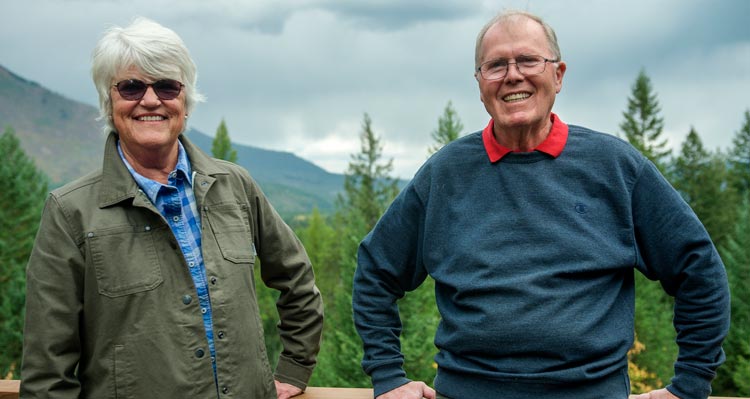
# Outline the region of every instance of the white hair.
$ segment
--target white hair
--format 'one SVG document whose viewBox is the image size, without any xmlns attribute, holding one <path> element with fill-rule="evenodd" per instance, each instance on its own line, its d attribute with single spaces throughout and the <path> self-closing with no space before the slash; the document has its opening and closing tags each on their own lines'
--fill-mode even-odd
<svg viewBox="0 0 750 399">
<path fill-rule="evenodd" d="M 175 32 L 147 18 L 139 17 L 126 27 L 113 26 L 107 30 L 98 42 L 92 53 L 92 77 L 99 97 L 100 117 L 106 124 L 104 128 L 106 132 L 113 130 L 111 90 L 116 75 L 124 70 L 134 67 L 151 79 L 174 79 L 184 84 L 186 113 L 191 113 L 196 103 L 206 100 L 196 89 L 197 73 L 196 67 L 183 41 Z"/>
</svg>

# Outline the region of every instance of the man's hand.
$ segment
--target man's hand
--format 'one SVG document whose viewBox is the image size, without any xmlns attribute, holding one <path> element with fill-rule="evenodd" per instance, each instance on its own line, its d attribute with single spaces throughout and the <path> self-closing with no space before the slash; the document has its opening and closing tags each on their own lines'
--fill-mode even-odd
<svg viewBox="0 0 750 399">
<path fill-rule="evenodd" d="M 436 391 L 422 382 L 413 381 L 406 384 L 385 393 L 377 397 L 376 399 L 421 399 L 425 398 L 430 399 L 436 399 Z"/>
<path fill-rule="evenodd" d="M 295 396 L 299 395 L 303 392 L 302 389 L 290 384 L 279 382 L 278 380 L 274 380 L 275 385 L 277 393 L 277 399 L 288 399 Z"/>
<path fill-rule="evenodd" d="M 665 388 L 661 389 L 642 394 L 637 395 L 632 397 L 634 399 L 681 399 L 670 392 Z"/>
</svg>

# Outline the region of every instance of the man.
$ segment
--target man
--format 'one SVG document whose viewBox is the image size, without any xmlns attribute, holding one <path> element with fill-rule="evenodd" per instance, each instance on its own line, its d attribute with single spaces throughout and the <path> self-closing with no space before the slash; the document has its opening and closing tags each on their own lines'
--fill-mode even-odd
<svg viewBox="0 0 750 399">
<path fill-rule="evenodd" d="M 647 159 L 622 140 L 578 126 L 567 125 L 551 110 L 566 71 L 553 29 L 536 16 L 523 12 L 508 12 L 490 21 L 478 35 L 475 61 L 481 101 L 492 118 L 485 129 L 449 144 L 426 162 L 360 245 L 353 297 L 355 323 L 364 344 L 363 368 L 372 378 L 375 394 L 380 399 L 435 398 L 436 392 L 424 383 L 407 380 L 399 344 L 400 325 L 396 300 L 420 285 L 428 275 L 435 280 L 436 300 L 442 318 L 435 337 L 437 374 L 434 382 L 438 398 L 569 399 L 628 398 L 627 355 L 634 336 L 634 268 L 660 283 L 675 300 L 675 324 L 679 354 L 671 384 L 641 397 L 655 398 L 706 399 L 715 370 L 724 360 L 721 344 L 729 325 L 729 294 L 724 267 L 709 237 L 694 213 Z"/>
<path fill-rule="evenodd" d="M 188 115 L 201 97 L 196 90 L 196 68 L 182 40 L 174 32 L 152 21 L 140 18 L 126 28 L 112 27 L 99 41 L 93 55 L 92 75 L 99 95 L 101 113 L 108 132 L 102 168 L 50 193 L 27 270 L 27 296 L 21 390 L 21 398 L 125 398 L 196 399 L 241 398 L 285 399 L 303 392 L 315 366 L 323 320 L 321 296 L 315 285 L 312 267 L 302 245 L 276 212 L 246 170 L 231 163 L 210 158 L 182 135 Z M 270 369 L 255 289 L 254 268 L 258 268 L 265 284 L 282 292 L 276 304 L 281 320 L 279 330 L 283 349 L 274 374 Z"/>
</svg>

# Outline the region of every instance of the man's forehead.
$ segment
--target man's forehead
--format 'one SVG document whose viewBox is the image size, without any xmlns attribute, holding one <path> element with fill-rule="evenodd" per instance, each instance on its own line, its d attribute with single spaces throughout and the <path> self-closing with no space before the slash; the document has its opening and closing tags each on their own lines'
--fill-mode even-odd
<svg viewBox="0 0 750 399">
<path fill-rule="evenodd" d="M 541 25 L 536 21 L 522 15 L 514 15 L 499 21 L 488 29 L 483 39 L 482 45 L 483 57 L 494 52 L 506 50 L 514 52 L 519 51 L 542 51 L 548 48 L 547 38 Z M 497 47 L 502 45 L 503 49 Z"/>
</svg>

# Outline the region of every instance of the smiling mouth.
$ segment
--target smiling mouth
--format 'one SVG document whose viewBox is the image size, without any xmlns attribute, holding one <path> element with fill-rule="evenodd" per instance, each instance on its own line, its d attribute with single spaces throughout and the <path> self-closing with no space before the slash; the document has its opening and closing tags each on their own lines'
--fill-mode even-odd
<svg viewBox="0 0 750 399">
<path fill-rule="evenodd" d="M 523 93 L 514 93 L 506 96 L 502 98 L 503 101 L 508 102 L 514 102 L 523 100 L 528 98 L 532 95 L 529 93 L 525 92 Z"/>
<path fill-rule="evenodd" d="M 159 121 L 166 120 L 166 118 L 162 116 L 144 116 L 136 118 L 139 121 Z"/>
</svg>

